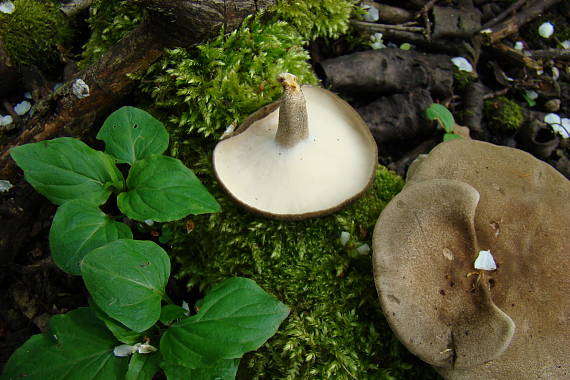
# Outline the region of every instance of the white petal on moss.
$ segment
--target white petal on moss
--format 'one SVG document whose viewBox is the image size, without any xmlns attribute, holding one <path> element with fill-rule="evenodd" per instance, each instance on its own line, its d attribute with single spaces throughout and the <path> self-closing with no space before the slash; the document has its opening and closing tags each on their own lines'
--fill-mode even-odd
<svg viewBox="0 0 570 380">
<path fill-rule="evenodd" d="M 521 41 L 516 41 L 514 45 L 514 49 L 519 51 L 524 49 L 524 43 Z"/>
<path fill-rule="evenodd" d="M 342 231 L 340 237 L 340 241 L 343 246 L 345 246 L 349 240 L 350 236 L 350 233 L 346 231 Z"/>
<path fill-rule="evenodd" d="M 2 1 L 4 2 L 0 2 L 0 12 L 7 14 L 11 14 L 15 11 L 15 7 L 13 3 L 10 1 Z"/>
<path fill-rule="evenodd" d="M 490 250 L 484 251 L 486 250 L 481 250 L 483 251 L 480 251 L 476 260 L 475 261 L 474 265 L 475 269 L 477 269 L 491 271 L 497 269 L 496 264 Z"/>
<path fill-rule="evenodd" d="M 31 103 L 25 100 L 19 103 L 14 106 L 14 111 L 20 116 L 21 116 L 27 113 L 31 108 Z"/>
<path fill-rule="evenodd" d="M 562 48 L 565 49 L 570 49 L 570 40 L 566 40 L 562 42 L 561 41 Z"/>
<path fill-rule="evenodd" d="M 451 59 L 451 60 L 456 67 L 461 71 L 472 72 L 473 68 L 471 64 L 466 58 L 462 57 L 455 57 Z"/>
<path fill-rule="evenodd" d="M 72 87 L 72 93 L 79 99 L 81 99 L 89 96 L 89 86 L 81 79 L 77 79 L 73 82 Z"/>
<path fill-rule="evenodd" d="M 370 252 L 370 248 L 368 244 L 364 244 L 355 249 L 361 255 L 366 255 Z"/>
<path fill-rule="evenodd" d="M 553 24 L 549 22 L 546 22 L 539 26 L 538 31 L 539 35 L 544 38 L 550 38 L 554 32 L 554 26 Z"/>
<path fill-rule="evenodd" d="M 5 180 L 0 180 L 0 192 L 5 192 L 11 189 L 14 186 L 9 182 L 11 181 Z"/>
<path fill-rule="evenodd" d="M 126 357 L 131 355 L 135 352 L 136 352 L 138 347 L 136 345 L 134 346 L 133 346 L 125 344 L 117 346 L 113 349 L 113 354 L 118 357 Z"/>
</svg>

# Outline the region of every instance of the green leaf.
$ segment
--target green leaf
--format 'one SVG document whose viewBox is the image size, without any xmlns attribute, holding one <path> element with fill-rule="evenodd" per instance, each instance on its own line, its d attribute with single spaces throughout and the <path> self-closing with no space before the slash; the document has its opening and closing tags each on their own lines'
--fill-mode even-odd
<svg viewBox="0 0 570 380">
<path fill-rule="evenodd" d="M 187 379 L 196 380 L 234 380 L 236 376 L 239 365 L 240 359 L 231 359 L 227 360 L 222 360 L 215 362 L 210 368 L 199 368 L 193 369 L 179 365 L 171 362 L 165 361 L 161 365 L 168 379 L 171 380 Z"/>
<path fill-rule="evenodd" d="M 214 287 L 197 305 L 199 313 L 174 324 L 162 335 L 160 349 L 166 360 L 191 368 L 200 368 L 207 367 L 214 360 L 240 358 L 244 353 L 257 349 L 276 332 L 279 325 L 287 317 L 289 310 L 286 306 L 260 288 L 255 282 L 249 279 L 236 277 L 224 281 Z"/>
<path fill-rule="evenodd" d="M 2 379 L 17 379 L 21 378 L 43 380 L 80 379 L 91 380 L 99 379 L 103 380 L 123 378 L 127 370 L 128 362 L 126 358 L 118 358 L 113 355 L 113 349 L 118 343 L 105 327 L 102 322 L 97 319 L 93 311 L 88 308 L 81 308 L 62 315 L 58 315 L 51 318 L 49 322 L 49 332 L 45 334 L 34 335 L 12 355 L 5 367 Z"/>
<path fill-rule="evenodd" d="M 461 136 L 453 133 L 445 133 L 443 137 L 443 142 L 448 141 L 456 139 L 458 139 L 462 138 Z"/>
<path fill-rule="evenodd" d="M 123 188 L 123 177 L 116 167 L 112 158 L 105 153 L 94 150 L 79 140 L 73 138 L 65 137 L 20 146 L 12 149 L 10 154 L 15 161 L 24 171 L 25 179 L 40 193 L 47 197 L 51 202 L 60 205 L 67 201 L 80 198 L 102 204 L 106 201 L 113 188 Z"/>
<path fill-rule="evenodd" d="M 131 345 L 142 341 L 144 336 L 144 332 L 136 332 L 126 327 L 126 326 L 105 314 L 95 303 L 91 298 L 88 301 L 90 308 L 95 312 L 97 317 L 101 320 L 115 337 L 119 342 Z"/>
<path fill-rule="evenodd" d="M 434 103 L 427 108 L 426 113 L 429 120 L 437 120 L 440 124 L 448 133 L 452 133 L 455 123 L 454 118 L 450 111 L 445 107 L 439 104 Z"/>
<path fill-rule="evenodd" d="M 101 140 L 105 142 L 105 152 L 115 157 L 119 162 L 132 164 L 137 160 L 141 160 L 152 154 L 161 154 L 167 149 L 169 141 L 168 132 L 162 123 L 145 111 L 134 107 L 125 106 L 114 112 L 107 118 L 97 135 L 97 139 Z"/>
<path fill-rule="evenodd" d="M 166 305 L 162 307 L 160 318 L 161 323 L 168 325 L 173 321 L 185 317 L 188 312 L 187 310 L 177 305 Z"/>
<path fill-rule="evenodd" d="M 153 242 L 122 239 L 107 244 L 88 253 L 80 264 L 82 275 L 86 286 L 94 301 L 101 310 L 130 329 L 139 332 L 145 331 L 158 321 L 161 310 L 161 302 L 170 272 L 170 264 L 169 257 L 163 249 Z"/>
<path fill-rule="evenodd" d="M 139 354 L 137 353 L 133 354 L 129 363 L 128 370 L 124 380 L 152 380 L 153 376 L 160 370 L 160 364 L 162 360 L 162 356 L 159 352 L 155 352 L 150 354 Z"/>
<path fill-rule="evenodd" d="M 194 215 L 221 211 L 218 203 L 201 183 L 191 170 L 186 167 L 179 159 L 158 155 L 153 155 L 143 160 L 136 161 L 130 171 L 127 180 L 127 191 L 118 195 L 118 205 L 120 210 L 131 219 L 142 221 L 149 219 L 160 222 L 165 222 L 180 219 L 190 214 Z"/>
<path fill-rule="evenodd" d="M 71 274 L 77 275 L 81 273 L 79 263 L 88 252 L 115 240 L 123 238 L 132 239 L 132 233 L 127 225 L 113 220 L 100 210 L 98 206 L 94 203 L 80 199 L 76 199 L 65 203 L 59 207 L 54 217 L 49 236 L 49 242 L 54 262 L 63 270 Z"/>
</svg>

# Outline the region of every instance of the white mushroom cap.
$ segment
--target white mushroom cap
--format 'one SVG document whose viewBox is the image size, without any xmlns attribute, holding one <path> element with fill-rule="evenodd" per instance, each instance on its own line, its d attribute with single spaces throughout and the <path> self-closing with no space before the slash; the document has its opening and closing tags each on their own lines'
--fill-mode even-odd
<svg viewBox="0 0 570 380">
<path fill-rule="evenodd" d="M 231 137 L 222 141 L 216 146 L 213 157 L 215 170 L 219 180 L 226 189 L 236 200 L 249 209 L 278 219 L 298 219 L 326 214 L 341 207 L 361 194 L 371 183 L 377 163 L 377 150 L 376 145 L 366 125 L 355 111 L 345 102 L 331 92 L 314 86 L 302 86 L 301 90 L 306 100 L 306 109 L 309 133 L 292 144 L 279 143 L 275 138 L 279 124 L 279 112 L 286 100 L 271 105 L 255 114 Z"/>
</svg>

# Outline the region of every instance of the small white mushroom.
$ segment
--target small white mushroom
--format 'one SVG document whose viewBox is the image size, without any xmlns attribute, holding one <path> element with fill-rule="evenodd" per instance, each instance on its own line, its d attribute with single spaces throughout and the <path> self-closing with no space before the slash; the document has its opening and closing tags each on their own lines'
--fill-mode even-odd
<svg viewBox="0 0 570 380">
<path fill-rule="evenodd" d="M 10 1 L 2 1 L 4 2 L 0 2 L 0 12 L 3 13 L 7 14 L 11 14 L 15 11 L 15 7 L 13 3 Z"/>
</svg>

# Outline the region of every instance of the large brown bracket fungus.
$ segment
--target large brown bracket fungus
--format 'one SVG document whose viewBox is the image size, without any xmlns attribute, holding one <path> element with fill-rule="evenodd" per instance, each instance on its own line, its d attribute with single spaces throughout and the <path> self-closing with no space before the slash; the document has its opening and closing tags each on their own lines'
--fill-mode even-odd
<svg viewBox="0 0 570 380">
<path fill-rule="evenodd" d="M 409 169 L 406 186 L 384 209 L 376 225 L 373 242 L 375 281 L 383 311 L 395 333 L 411 352 L 432 365 L 447 379 L 570 379 L 570 226 L 569 222 L 570 212 L 570 182 L 550 166 L 520 150 L 467 139 L 459 139 L 440 144 L 428 155 L 416 161 Z M 490 250 L 496 264 L 496 270 L 476 270 L 473 264 L 481 250 Z"/>
<path fill-rule="evenodd" d="M 361 195 L 371 184 L 377 163 L 377 148 L 367 126 L 358 114 L 347 103 L 331 92 L 318 87 L 306 85 L 300 86 L 292 74 L 284 73 L 278 78 L 284 89 L 283 98 L 255 112 L 232 134 L 218 143 L 213 154 L 213 161 L 216 174 L 222 185 L 237 202 L 249 210 L 277 219 L 301 219 L 328 214 L 337 210 Z"/>
</svg>

